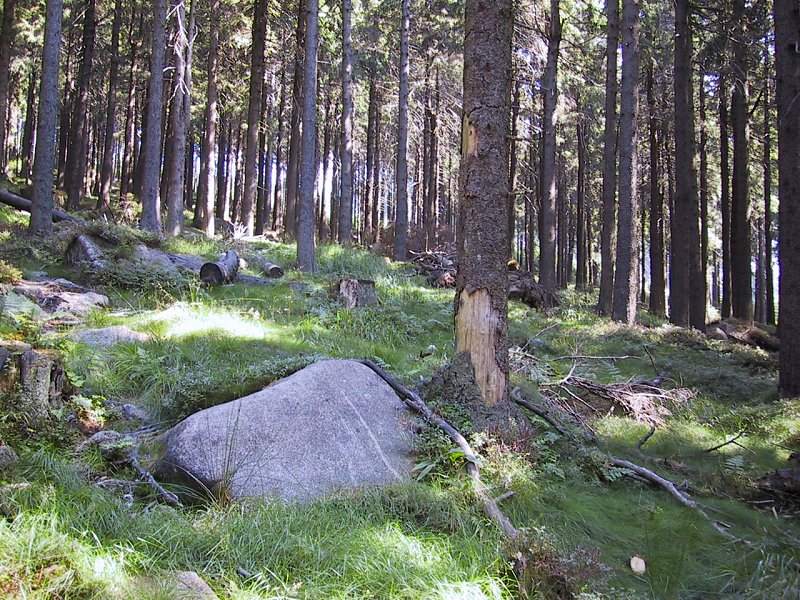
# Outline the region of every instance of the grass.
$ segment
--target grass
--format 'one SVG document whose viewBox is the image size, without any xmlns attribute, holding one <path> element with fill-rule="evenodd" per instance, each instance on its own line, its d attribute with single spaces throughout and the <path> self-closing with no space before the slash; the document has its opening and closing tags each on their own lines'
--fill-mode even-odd
<svg viewBox="0 0 800 600">
<path fill-rule="evenodd" d="M 694 497 L 750 545 L 730 545 L 696 514 L 674 502 L 668 495 L 621 478 L 598 454 L 575 449 L 545 428 L 517 449 L 485 438 L 480 441 L 486 479 L 498 494 L 510 488 L 516 494 L 503 505 L 516 525 L 528 529 L 535 544 L 554 549 L 561 568 L 589 598 L 796 598 L 800 594 L 798 569 L 800 529 L 792 520 L 747 506 L 754 478 L 783 464 L 791 450 L 800 450 L 800 403 L 776 399 L 774 359 L 761 352 L 706 340 L 647 317 L 648 327 L 623 328 L 595 316 L 590 295 L 568 292 L 562 307 L 545 315 L 515 303 L 510 306 L 510 337 L 514 343 L 528 342 L 537 357 L 563 375 L 572 367 L 568 355 L 634 356 L 639 358 L 580 362 L 575 373 L 604 383 L 660 373 L 698 392 L 695 401 L 668 420 L 644 448 L 651 456 L 670 460 L 654 467 L 667 477 L 690 482 Z M 100 460 L 77 460 L 67 436 L 23 440 L 7 422 L 0 430 L 23 454 L 22 465 L 0 479 L 0 575 L 0 596 L 35 598 L 169 597 L 167 591 L 143 587 L 141 577 L 164 579 L 161 572 L 197 570 L 223 598 L 513 598 L 517 585 L 498 533 L 475 506 L 458 460 L 440 438 L 422 448 L 423 480 L 383 490 L 338 496 L 306 505 L 253 502 L 175 510 L 153 503 L 144 489 L 132 505 L 89 484 L 108 469 Z M 49 339 L 66 353 L 68 374 L 83 394 L 146 405 L 164 420 L 174 420 L 200 409 L 250 393 L 322 356 L 375 358 L 413 385 L 452 357 L 452 291 L 433 290 L 403 267 L 361 250 L 321 246 L 318 273 L 310 277 L 289 269 L 285 278 L 268 286 L 228 286 L 207 290 L 196 287 L 162 290 L 108 288 L 115 308 L 90 314 L 87 326 L 123 325 L 151 334 L 151 342 L 97 351 L 70 342 Z M 375 279 L 381 306 L 354 312 L 341 309 L 328 295 L 330 284 L 342 275 Z M 631 449 L 647 428 L 625 417 L 605 416 L 595 423 L 603 447 L 619 456 L 641 461 Z M 28 253 L 8 239 L 0 242 L 2 258 L 17 268 L 50 268 L 37 249 Z M 170 251 L 216 256 L 224 244 L 188 237 L 166 242 Z M 283 266 L 294 263 L 293 247 L 265 241 L 256 247 Z M 25 337 L 24 324 L 0 321 L 3 337 Z M 711 454 L 702 451 L 743 431 L 742 447 L 731 445 Z M 634 554 L 646 559 L 648 572 L 639 578 L 626 565 Z M 2 486 L 26 482 L 27 489 Z M 513 383 L 534 385 L 518 376 Z"/>
</svg>

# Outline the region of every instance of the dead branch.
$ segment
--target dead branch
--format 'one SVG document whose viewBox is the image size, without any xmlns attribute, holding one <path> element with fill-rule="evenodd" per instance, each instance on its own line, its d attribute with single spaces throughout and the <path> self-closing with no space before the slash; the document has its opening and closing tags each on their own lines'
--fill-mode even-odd
<svg viewBox="0 0 800 600">
<path fill-rule="evenodd" d="M 370 360 L 365 359 L 358 361 L 369 368 L 386 382 L 410 408 L 421 415 L 430 423 L 442 429 L 461 450 L 467 460 L 466 469 L 472 483 L 473 491 L 483 505 L 484 511 L 488 517 L 492 520 L 509 539 L 514 540 L 520 536 L 520 531 L 515 528 L 508 517 L 504 514 L 480 477 L 480 470 L 477 456 L 464 436 L 448 422 L 433 411 L 422 399 L 419 395 L 405 387 L 397 380 Z"/>
<path fill-rule="evenodd" d="M 745 432 L 743 431 L 727 441 L 713 447 L 703 450 L 704 453 L 710 453 L 720 449 L 729 445 L 736 444 L 736 441 L 743 436 Z"/>
<path fill-rule="evenodd" d="M 649 430 L 637 443 L 637 450 L 641 453 L 643 446 L 649 441 L 656 431 L 656 427 L 653 425 L 651 425 Z"/>
</svg>

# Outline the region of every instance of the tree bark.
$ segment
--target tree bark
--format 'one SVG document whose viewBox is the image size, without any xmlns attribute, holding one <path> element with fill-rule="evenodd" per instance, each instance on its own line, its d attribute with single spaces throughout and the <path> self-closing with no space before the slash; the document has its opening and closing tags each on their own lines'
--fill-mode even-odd
<svg viewBox="0 0 800 600">
<path fill-rule="evenodd" d="M 241 221 L 248 236 L 254 233 L 256 199 L 258 190 L 258 157 L 259 133 L 261 118 L 265 65 L 265 50 L 267 23 L 268 0 L 253 0 L 253 36 L 250 76 L 248 113 L 247 120 L 247 140 L 245 152 L 245 174 L 244 191 L 242 200 Z"/>
<path fill-rule="evenodd" d="M 638 198 L 637 190 L 638 180 L 638 165 L 637 154 L 638 130 L 639 48 L 639 33 L 640 29 L 639 14 L 640 5 L 639 0 L 623 0 L 622 44 L 623 48 L 620 114 L 619 155 L 619 214 L 618 218 L 616 264 L 612 317 L 617 321 L 633 324 L 636 319 L 639 279 L 639 267 Z"/>
<path fill-rule="evenodd" d="M 765 70 L 763 95 L 764 111 L 763 181 L 764 203 L 764 262 L 766 282 L 765 293 L 765 323 L 775 325 L 773 250 L 772 217 L 771 198 L 772 194 L 772 116 L 770 98 L 770 74 L 769 53 L 768 50 L 765 54 Z"/>
<path fill-rule="evenodd" d="M 561 37 L 561 24 L 559 8 L 559 0 L 551 0 L 548 49 L 546 66 L 542 81 L 543 109 L 543 131 L 542 184 L 543 193 L 541 210 L 540 259 L 539 277 L 541 285 L 551 290 L 557 286 L 556 257 L 557 194 L 556 157 L 556 127 L 555 112 L 558 98 L 557 85 L 557 75 L 558 59 Z"/>
<path fill-rule="evenodd" d="M 272 225 L 273 229 L 278 230 L 281 199 L 280 193 L 281 189 L 282 159 L 282 145 L 284 129 L 284 118 L 286 95 L 286 83 L 285 79 L 286 67 L 284 66 L 281 71 L 281 87 L 277 118 L 277 129 L 275 147 L 275 166 L 276 168 L 274 197 L 272 207 Z"/>
<path fill-rule="evenodd" d="M 122 0 L 115 0 L 110 53 L 110 66 L 106 112 L 105 132 L 101 173 L 100 194 L 97 208 L 111 213 L 111 189 L 113 174 L 113 156 L 116 115 L 119 62 L 119 41 L 122 17 Z"/>
<path fill-rule="evenodd" d="M 800 13 L 795 2 L 791 0 L 775 0 L 774 5 L 776 69 L 777 73 L 776 97 L 778 110 L 779 229 L 780 284 L 779 291 L 779 332 L 781 341 L 779 386 L 782 397 L 800 397 L 800 295 L 797 291 L 800 287 L 800 182 L 796 176 L 800 171 L 800 103 L 796 102 L 800 94 L 800 55 L 797 50 L 800 44 Z"/>
<path fill-rule="evenodd" d="M 728 96 L 728 86 L 724 75 L 720 80 L 718 93 L 719 109 L 720 153 L 720 170 L 721 190 L 720 199 L 722 260 L 721 279 L 722 302 L 721 313 L 723 319 L 731 316 L 731 280 L 730 233 L 731 223 L 730 170 L 729 147 L 729 131 L 728 124 L 729 114 L 727 102 Z"/>
<path fill-rule="evenodd" d="M 87 114 L 95 44 L 95 0 L 86 0 L 84 16 L 82 46 L 82 53 L 78 77 L 78 84 L 70 126 L 69 140 L 65 176 L 65 183 L 67 195 L 67 210 L 78 210 L 83 194 L 88 150 L 87 145 Z"/>
<path fill-rule="evenodd" d="M 462 141 L 462 169 L 460 182 L 461 216 L 459 223 L 459 264 L 455 305 L 456 351 L 468 353 L 484 403 L 491 406 L 508 401 L 507 297 L 508 291 L 507 257 L 509 172 L 509 137 L 513 12 L 511 0 L 486 1 L 466 0 L 463 86 L 464 94 Z"/>
<path fill-rule="evenodd" d="M 36 150 L 33 169 L 32 206 L 29 232 L 34 235 L 48 236 L 52 234 L 54 169 L 56 158 L 56 129 L 59 114 L 58 85 L 61 31 L 63 8 L 62 0 L 47 0 L 40 84 Z"/>
<path fill-rule="evenodd" d="M 650 243 L 650 260 L 651 280 L 649 306 L 650 312 L 661 317 L 666 316 L 664 248 L 664 230 L 663 197 L 660 184 L 660 164 L 658 132 L 658 118 L 656 110 L 654 83 L 654 68 L 652 60 L 647 69 L 647 90 L 649 130 L 650 184 L 650 221 L 649 225 Z"/>
<path fill-rule="evenodd" d="M 610 316 L 612 312 L 614 281 L 615 234 L 616 212 L 616 167 L 617 145 L 617 96 L 618 92 L 617 71 L 619 36 L 619 0 L 606 0 L 607 26 L 606 60 L 605 101 L 603 164 L 602 201 L 600 292 L 597 311 L 602 315 Z"/>
<path fill-rule="evenodd" d="M 7 168 L 7 155 L 6 151 L 8 132 L 5 116 L 7 114 L 9 94 L 10 66 L 16 34 L 16 12 L 17 0 L 5 0 L 3 4 L 2 29 L 0 33 L 0 175 L 5 175 Z"/>
<path fill-rule="evenodd" d="M 352 11 L 351 0 L 342 0 L 342 41 L 343 47 L 341 71 L 342 83 L 342 140 L 341 144 L 342 162 L 340 174 L 341 178 L 341 191 L 339 219 L 339 242 L 349 246 L 352 242 L 352 212 L 353 192 L 352 187 L 353 177 L 352 170 L 353 166 L 352 149 L 353 123 L 352 63 L 351 21 Z"/>
<path fill-rule="evenodd" d="M 317 84 L 318 13 L 318 0 L 306 0 L 306 27 L 304 69 L 303 100 L 302 164 L 300 182 L 300 201 L 298 209 L 297 248 L 298 267 L 301 271 L 312 272 L 316 271 L 315 256 L 315 206 L 316 158 L 315 153 L 317 134 L 316 110 Z"/>
<path fill-rule="evenodd" d="M 218 66 L 219 31 L 219 0 L 210 0 L 208 18 L 209 43 L 207 63 L 206 107 L 204 120 L 205 128 L 201 149 L 201 170 L 199 176 L 199 195 L 195 212 L 200 214 L 195 225 L 204 231 L 206 237 L 213 237 L 215 233 L 215 201 L 217 193 L 212 167 L 217 160 L 217 131 L 219 123 L 217 74 Z"/>
<path fill-rule="evenodd" d="M 161 222 L 159 188 L 159 179 L 161 163 L 163 74 L 165 61 L 166 25 L 167 0 L 153 0 L 152 44 L 151 48 L 150 75 L 147 103 L 147 126 L 140 161 L 143 161 L 141 198 L 142 206 L 141 227 L 146 230 L 161 233 Z"/>
<path fill-rule="evenodd" d="M 734 0 L 734 9 L 733 20 L 737 29 L 733 39 L 734 55 L 732 66 L 734 78 L 734 87 L 731 105 L 733 133 L 733 161 L 731 219 L 731 257 L 732 275 L 731 286 L 732 313 L 734 317 L 751 322 L 753 318 L 752 259 L 749 214 L 750 210 L 749 193 L 748 105 L 747 88 L 748 73 L 745 16 L 745 0 Z"/>
<path fill-rule="evenodd" d="M 303 102 L 302 94 L 304 85 L 303 78 L 303 67 L 304 45 L 306 22 L 305 17 L 306 13 L 305 4 L 306 0 L 298 0 L 298 20 L 296 32 L 296 46 L 294 66 L 292 105 L 290 123 L 291 130 L 289 144 L 287 165 L 284 234 L 289 239 L 296 238 L 298 194 L 298 179 L 300 156 L 301 134 L 301 110 Z"/>
<path fill-rule="evenodd" d="M 33 152 L 34 134 L 36 126 L 36 91 L 37 75 L 34 69 L 30 74 L 27 93 L 26 104 L 26 111 L 23 134 L 20 174 L 26 182 L 30 179 L 33 160 Z"/>
<path fill-rule="evenodd" d="M 408 218 L 408 167 L 407 163 L 408 143 L 408 108 L 409 86 L 409 48 L 410 0 L 401 0 L 402 4 L 399 82 L 397 167 L 395 172 L 396 204 L 394 251 L 394 260 L 405 260 L 407 256 Z"/>
</svg>

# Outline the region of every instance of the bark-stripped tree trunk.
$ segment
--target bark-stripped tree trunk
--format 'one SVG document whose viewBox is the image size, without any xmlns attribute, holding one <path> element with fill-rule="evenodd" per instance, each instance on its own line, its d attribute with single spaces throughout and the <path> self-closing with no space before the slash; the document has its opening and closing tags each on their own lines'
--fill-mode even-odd
<svg viewBox="0 0 800 600">
<path fill-rule="evenodd" d="M 217 131 L 219 123 L 217 74 L 218 66 L 219 31 L 219 0 L 211 0 L 208 13 L 209 46 L 208 50 L 207 67 L 206 104 L 204 120 L 205 128 L 201 149 L 201 170 L 199 176 L 199 194 L 196 211 L 200 215 L 195 220 L 195 225 L 204 231 L 206 237 L 213 237 L 215 233 L 215 203 L 217 192 L 213 175 L 213 167 L 217 159 Z"/>
<path fill-rule="evenodd" d="M 101 173 L 100 194 L 97 208 L 105 211 L 110 214 L 111 210 L 111 189 L 113 174 L 113 157 L 116 116 L 117 95 L 119 64 L 119 41 L 122 17 L 122 0 L 115 0 L 112 28 L 110 67 L 106 111 L 105 132 Z"/>
<path fill-rule="evenodd" d="M 614 281 L 615 232 L 616 214 L 616 171 L 617 141 L 617 94 L 618 90 L 617 71 L 619 36 L 619 0 L 606 0 L 607 25 L 605 99 L 602 198 L 601 253 L 600 293 L 598 304 L 598 312 L 603 315 L 610 316 L 612 311 Z"/>
<path fill-rule="evenodd" d="M 638 140 L 638 114 L 639 64 L 640 60 L 639 43 L 640 24 L 639 20 L 640 0 L 623 0 L 622 37 L 622 77 L 620 95 L 619 174 L 619 214 L 618 218 L 616 264 L 614 283 L 612 316 L 614 320 L 631 324 L 635 323 L 638 294 L 639 272 L 638 196 L 637 192 L 638 176 L 637 144 Z"/>
<path fill-rule="evenodd" d="M 407 163 L 408 143 L 409 50 L 410 0 L 401 0 L 402 4 L 399 82 L 397 163 L 395 174 L 396 202 L 394 252 L 394 260 L 405 260 L 407 256 L 408 216 L 408 167 Z"/>
<path fill-rule="evenodd" d="M 161 163 L 162 129 L 162 118 L 163 74 L 165 61 L 166 25 L 167 0 L 153 0 L 152 42 L 151 49 L 150 74 L 147 103 L 147 126 L 140 161 L 143 161 L 141 198 L 142 206 L 141 227 L 146 230 L 159 233 L 161 229 L 159 186 L 159 179 Z"/>
<path fill-rule="evenodd" d="M 699 227 L 699 202 L 696 163 L 694 109 L 691 62 L 692 56 L 692 35 L 689 23 L 689 0 L 675 0 L 674 81 L 675 181 L 674 216 L 677 228 L 683 238 L 672 246 L 670 267 L 673 271 L 670 292 L 670 321 L 684 327 L 691 326 L 701 331 L 705 331 L 705 287 L 702 280 L 701 243 Z"/>
<path fill-rule="evenodd" d="M 186 18 L 185 4 L 184 0 L 175 0 L 174 11 L 177 21 L 174 48 L 174 78 L 175 84 L 171 102 L 171 145 L 171 149 L 165 169 L 169 183 L 166 201 L 168 214 L 167 213 L 166 234 L 174 237 L 181 233 L 183 226 L 184 188 L 187 183 L 185 179 L 185 169 L 188 115 L 186 110 L 187 106 L 187 96 L 190 92 L 186 84 L 187 71 L 191 69 L 191 65 L 187 64 L 187 55 L 189 47 Z"/>
<path fill-rule="evenodd" d="M 744 0 L 734 0 L 733 22 L 737 25 L 733 40 L 734 54 L 732 65 L 734 80 L 734 87 L 731 105 L 733 133 L 733 159 L 731 221 L 732 313 L 734 317 L 747 321 L 753 320 L 752 257 L 749 215 L 750 211 L 749 196 L 749 159 L 747 83 L 748 77 L 745 4 Z"/>
<path fill-rule="evenodd" d="M 77 210 L 80 206 L 80 202 L 83 195 L 88 152 L 87 141 L 88 136 L 87 119 L 88 104 L 95 45 L 95 0 L 86 0 L 83 25 L 82 52 L 78 77 L 78 84 L 70 126 L 69 142 L 65 175 L 65 183 L 67 195 L 67 210 Z"/>
<path fill-rule="evenodd" d="M 7 167 L 7 155 L 6 151 L 8 132 L 5 116 L 8 108 L 10 72 L 10 65 L 16 33 L 16 12 L 17 0 L 5 0 L 3 4 L 2 29 L 0 33 L 0 175 L 5 175 Z"/>
<path fill-rule="evenodd" d="M 32 204 L 29 232 L 33 235 L 52 235 L 52 229 L 54 171 L 56 158 L 56 129 L 59 114 L 58 83 L 62 14 L 63 10 L 62 0 L 47 0 L 39 98 L 36 150 L 33 169 Z"/>
<path fill-rule="evenodd" d="M 352 242 L 352 212 L 353 192 L 352 188 L 353 178 L 352 138 L 353 134 L 353 107 L 352 72 L 351 15 L 352 11 L 351 0 L 342 0 L 342 38 L 343 48 L 341 69 L 342 85 L 342 140 L 341 144 L 342 162 L 340 174 L 341 180 L 341 191 L 339 220 L 339 242 L 349 246 Z"/>
<path fill-rule="evenodd" d="M 315 205 L 316 159 L 315 152 L 317 137 L 316 107 L 317 93 L 318 6 L 318 0 L 306 0 L 306 25 L 303 98 L 302 166 L 300 176 L 300 200 L 298 208 L 297 249 L 298 269 L 307 272 L 316 271 L 315 256 Z"/>
<path fill-rule="evenodd" d="M 774 5 L 776 69 L 777 73 L 776 97 L 778 110 L 779 227 L 780 231 L 779 242 L 780 268 L 779 325 L 781 342 L 779 387 L 783 397 L 800 397 L 800 290 L 800 181 L 797 176 L 800 171 L 800 104 L 797 100 L 800 95 L 800 17 L 796 3 L 792 0 L 775 0 Z"/>
<path fill-rule="evenodd" d="M 258 164 L 259 126 L 261 121 L 262 101 L 265 67 L 265 44 L 266 40 L 268 0 L 253 0 L 253 37 L 250 76 L 246 147 L 244 160 L 245 164 L 244 190 L 241 211 L 241 220 L 247 234 L 251 236 L 254 232 L 255 218 L 255 210 L 258 188 Z"/>
<path fill-rule="evenodd" d="M 554 290 L 557 284 L 556 255 L 557 195 L 558 197 L 556 169 L 556 125 L 555 112 L 557 104 L 557 75 L 558 59 L 561 37 L 561 24 L 559 6 L 559 0 L 551 0 L 548 49 L 546 66 L 542 81 L 543 109 L 543 143 L 542 166 L 542 185 L 543 193 L 541 209 L 540 256 L 539 276 L 541 285 L 550 290 Z"/>
<path fill-rule="evenodd" d="M 666 315 L 664 251 L 664 229 L 663 198 L 660 185 L 660 164 L 658 132 L 658 118 L 656 110 L 654 83 L 654 67 L 652 62 L 648 65 L 647 76 L 647 90 L 649 130 L 650 184 L 650 220 L 649 224 L 650 246 L 650 264 L 651 278 L 649 308 L 650 312 L 661 317 Z"/>
<path fill-rule="evenodd" d="M 507 401 L 508 368 L 507 319 L 508 276 L 507 271 L 509 132 L 513 13 L 511 0 L 482 1 L 467 0 L 465 15 L 464 74 L 464 98 L 462 134 L 462 165 L 460 183 L 461 209 L 459 244 L 459 264 L 455 305 L 456 351 L 468 353 L 485 404 L 492 406 Z"/>
</svg>

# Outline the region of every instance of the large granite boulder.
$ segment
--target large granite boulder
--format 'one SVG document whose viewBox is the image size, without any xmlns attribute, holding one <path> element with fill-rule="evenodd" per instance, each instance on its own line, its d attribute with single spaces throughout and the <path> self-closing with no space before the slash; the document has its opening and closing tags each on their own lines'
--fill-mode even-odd
<svg viewBox="0 0 800 600">
<path fill-rule="evenodd" d="M 370 369 L 354 361 L 327 360 L 316 363 L 253 395 L 195 413 L 164 434 L 160 457 L 153 468 L 160 478 L 202 491 L 234 498 L 269 496 L 291 501 L 306 501 L 340 490 L 396 483 L 408 478 L 412 467 L 412 429 L 414 417 L 390 387 Z"/>
</svg>

